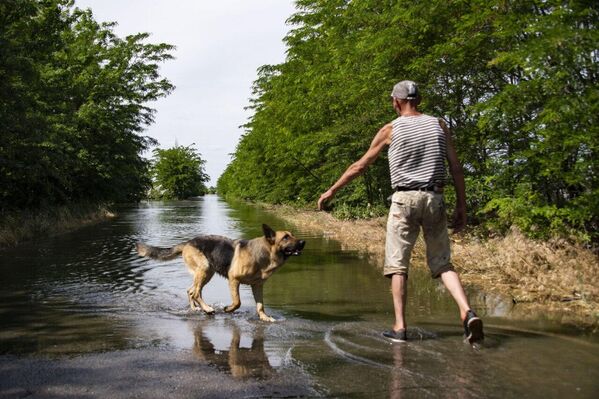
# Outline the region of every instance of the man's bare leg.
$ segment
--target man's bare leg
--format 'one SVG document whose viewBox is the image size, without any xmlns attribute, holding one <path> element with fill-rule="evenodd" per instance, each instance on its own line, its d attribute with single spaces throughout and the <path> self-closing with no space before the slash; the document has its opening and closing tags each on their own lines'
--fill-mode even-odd
<svg viewBox="0 0 599 399">
<path fill-rule="evenodd" d="M 395 323 L 392 330 L 398 331 L 402 329 L 406 329 L 405 314 L 406 303 L 407 297 L 407 275 L 403 274 L 393 274 L 391 281 L 391 288 L 393 299 L 394 308 L 395 316 Z"/>
<path fill-rule="evenodd" d="M 459 308 L 461 321 L 465 319 L 467 311 L 470 310 L 470 306 L 462 285 L 458 275 L 455 271 L 446 271 L 441 274 L 442 281 L 456 302 Z"/>
</svg>

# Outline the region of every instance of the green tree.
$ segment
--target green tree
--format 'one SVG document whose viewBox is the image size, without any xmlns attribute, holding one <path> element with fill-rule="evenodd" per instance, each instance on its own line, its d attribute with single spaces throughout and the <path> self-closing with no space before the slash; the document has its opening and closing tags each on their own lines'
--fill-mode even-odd
<svg viewBox="0 0 599 399">
<path fill-rule="evenodd" d="M 353 160 L 364 154 L 377 129 L 395 117 L 389 102 L 389 90 L 398 79 L 418 80 L 424 93 L 423 111 L 445 118 L 453 132 L 458 152 L 465 167 L 471 221 L 487 228 L 503 230 L 514 224 L 535 237 L 572 234 L 585 240 L 599 240 L 598 163 L 598 81 L 599 3 L 591 1 L 535 0 L 511 1 L 498 0 L 440 1 L 419 2 L 405 1 L 298 0 L 296 13 L 288 19 L 293 28 L 285 39 L 288 58 L 281 64 L 263 66 L 258 73 L 250 106 L 254 113 L 228 167 L 216 185 L 221 194 L 271 202 L 313 202 Z M 359 179 L 342 190 L 335 198 L 346 206 L 382 205 L 391 190 L 385 157 L 381 158 Z"/>
<path fill-rule="evenodd" d="M 152 172 L 154 179 L 154 188 L 151 195 L 153 198 L 170 199 L 186 199 L 193 196 L 204 195 L 208 190 L 205 184 L 210 178 L 204 171 L 204 166 L 205 162 L 197 151 L 191 146 L 177 146 L 167 149 L 154 149 L 154 160 L 152 168 Z"/>
<path fill-rule="evenodd" d="M 147 43 L 148 34 L 136 34 L 119 39 L 112 31 L 114 23 L 96 23 L 91 11 L 74 8 L 72 0 L 7 0 L 0 2 L 0 211 L 33 210 L 49 206 L 82 202 L 107 203 L 139 200 L 150 186 L 149 163 L 140 155 L 156 142 L 142 132 L 153 120 L 154 110 L 147 105 L 174 90 L 172 84 L 158 74 L 159 63 L 171 58 L 172 45 Z"/>
</svg>

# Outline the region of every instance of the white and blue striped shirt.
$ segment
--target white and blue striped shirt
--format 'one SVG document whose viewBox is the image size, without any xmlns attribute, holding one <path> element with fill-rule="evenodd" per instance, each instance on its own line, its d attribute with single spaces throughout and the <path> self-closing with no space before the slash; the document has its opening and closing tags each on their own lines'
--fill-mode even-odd
<svg viewBox="0 0 599 399">
<path fill-rule="evenodd" d="M 446 178 L 446 168 L 445 163 L 447 151 L 446 135 L 439 123 L 439 119 L 432 116 L 422 114 L 420 115 L 399 117 L 392 122 L 392 134 L 391 143 L 388 150 L 388 156 L 392 188 L 400 187 L 417 189 L 435 186 L 444 186 Z"/>
</svg>

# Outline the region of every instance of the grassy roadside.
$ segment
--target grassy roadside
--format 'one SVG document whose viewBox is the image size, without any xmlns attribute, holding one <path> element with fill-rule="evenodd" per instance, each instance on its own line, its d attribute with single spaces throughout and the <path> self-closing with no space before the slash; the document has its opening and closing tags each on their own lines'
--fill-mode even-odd
<svg viewBox="0 0 599 399">
<path fill-rule="evenodd" d="M 507 236 L 481 240 L 466 234 L 452 237 L 452 255 L 453 263 L 465 285 L 476 287 L 486 293 L 498 294 L 511 299 L 514 305 L 511 314 L 519 318 L 526 318 L 540 312 L 563 323 L 599 330 L 599 259 L 590 251 L 559 240 L 544 242 L 532 241 L 514 229 Z M 297 209 L 289 206 L 277 206 L 261 204 L 262 208 L 288 221 L 299 228 L 310 230 L 338 240 L 343 246 L 360 251 L 381 267 L 383 263 L 386 222 L 385 217 L 364 220 L 346 221 L 336 219 L 328 213 Z M 424 245 L 421 235 L 413 254 L 414 266 L 424 265 Z"/>
<path fill-rule="evenodd" d="M 33 212 L 18 211 L 3 215 L 0 215 L 0 248 L 10 247 L 38 236 L 49 236 L 58 234 L 77 229 L 83 226 L 96 223 L 115 216 L 106 206 L 101 205 L 81 204 L 65 206 L 49 208 Z"/>
</svg>

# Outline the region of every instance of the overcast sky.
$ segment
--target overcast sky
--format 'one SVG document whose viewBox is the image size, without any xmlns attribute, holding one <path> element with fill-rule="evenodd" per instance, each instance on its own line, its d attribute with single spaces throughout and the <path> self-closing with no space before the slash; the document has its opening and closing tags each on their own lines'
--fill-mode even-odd
<svg viewBox="0 0 599 399">
<path fill-rule="evenodd" d="M 160 148 L 169 148 L 177 144 L 186 146 L 195 143 L 202 157 L 206 162 L 206 171 L 211 179 L 209 185 L 214 185 L 228 163 L 243 130 L 239 126 L 246 122 L 252 114 L 244 109 L 249 103 L 252 82 L 256 79 L 257 70 L 261 65 L 282 63 L 285 58 L 285 47 L 282 40 L 290 28 L 284 21 L 295 11 L 292 0 L 76 0 L 75 5 L 80 8 L 91 8 L 97 22 L 118 22 L 115 33 L 122 37 L 140 32 L 152 33 L 148 42 L 156 43 L 161 42 L 175 45 L 174 59 L 162 64 L 161 73 L 177 87 L 172 94 L 151 104 L 157 111 L 155 123 L 147 129 L 146 134 L 158 140 Z"/>
</svg>

